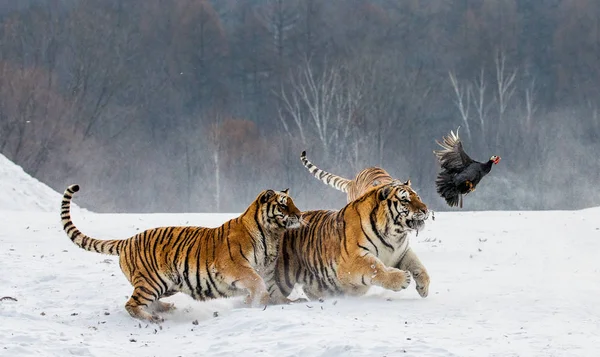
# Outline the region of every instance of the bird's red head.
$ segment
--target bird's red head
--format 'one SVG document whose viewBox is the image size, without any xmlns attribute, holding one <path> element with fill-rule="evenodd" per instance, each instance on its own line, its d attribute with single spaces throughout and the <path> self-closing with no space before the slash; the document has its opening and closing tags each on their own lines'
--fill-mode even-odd
<svg viewBox="0 0 600 357">
<path fill-rule="evenodd" d="M 493 155 L 492 157 L 491 155 L 490 162 L 491 160 L 494 164 L 498 164 L 500 162 L 501 158 L 500 156 Z"/>
</svg>

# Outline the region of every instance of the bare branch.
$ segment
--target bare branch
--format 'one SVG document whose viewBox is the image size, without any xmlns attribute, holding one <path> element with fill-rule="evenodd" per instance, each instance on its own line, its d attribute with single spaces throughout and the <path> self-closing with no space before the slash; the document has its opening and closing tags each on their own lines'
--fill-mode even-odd
<svg viewBox="0 0 600 357">
<path fill-rule="evenodd" d="M 283 108 L 280 108 L 280 119 L 286 132 L 291 136 L 293 132 L 290 128 L 289 117 L 291 117 L 300 134 L 303 144 L 307 144 L 306 133 L 307 129 L 313 131 L 323 149 L 326 159 L 333 155 L 337 160 L 341 159 L 340 155 L 347 155 L 346 148 L 355 132 L 352 122 L 362 99 L 362 80 L 352 81 L 342 66 L 334 66 L 328 67 L 319 74 L 315 73 L 309 61 L 306 61 L 298 73 L 290 78 L 290 93 L 282 89 L 280 96 Z"/>
<path fill-rule="evenodd" d="M 451 70 L 449 73 L 450 80 L 456 96 L 456 100 L 454 102 L 459 111 L 467 133 L 469 140 L 471 140 L 471 132 L 469 124 L 469 116 L 471 93 L 471 85 L 468 83 L 466 88 L 461 88 L 455 75 Z"/>
<path fill-rule="evenodd" d="M 496 71 L 497 88 L 498 118 L 498 128 L 496 131 L 496 145 L 499 141 L 500 129 L 502 126 L 505 112 L 512 97 L 515 91 L 514 81 L 516 77 L 517 71 L 516 69 L 507 75 L 505 66 L 506 58 L 505 54 L 503 50 L 498 50 L 495 57 Z"/>
<path fill-rule="evenodd" d="M 528 88 L 525 89 L 525 105 L 526 107 L 525 126 L 528 131 L 531 129 L 532 121 L 533 116 L 537 110 L 537 106 L 535 103 L 535 79 L 532 80 Z"/>
<path fill-rule="evenodd" d="M 474 98 L 474 105 L 476 110 L 480 125 L 481 135 L 484 136 L 485 134 L 485 124 L 487 117 L 487 115 L 493 104 L 495 99 L 490 100 L 488 103 L 485 103 L 486 99 L 486 95 L 485 97 L 487 87 L 485 82 L 484 71 L 482 66 L 478 80 L 473 83 L 474 90 L 471 90 L 472 97 Z"/>
</svg>

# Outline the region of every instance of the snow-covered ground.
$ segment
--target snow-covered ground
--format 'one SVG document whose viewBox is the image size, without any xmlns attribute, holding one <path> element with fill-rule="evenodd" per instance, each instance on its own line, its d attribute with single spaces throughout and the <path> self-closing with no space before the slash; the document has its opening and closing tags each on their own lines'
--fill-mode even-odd
<svg viewBox="0 0 600 357">
<path fill-rule="evenodd" d="M 60 228 L 58 208 L 51 213 L 29 212 L 3 212 L 0 217 L 0 296 L 13 296 L 17 301 L 6 299 L 0 302 L 0 355 L 9 356 L 346 356 L 597 356 L 600 347 L 600 208 L 577 211 L 519 212 L 479 212 L 439 213 L 420 235 L 412 238 L 412 245 L 429 270 L 432 280 L 429 298 L 421 299 L 416 292 L 413 283 L 406 291 L 396 293 L 374 289 L 368 296 L 360 298 L 339 298 L 258 309 L 242 308 L 238 298 L 198 302 L 180 293 L 165 300 L 177 303 L 177 308 L 160 327 L 132 320 L 123 307 L 132 290 L 120 271 L 116 258 L 84 251 L 72 244 Z M 124 238 L 148 227 L 177 224 L 216 226 L 234 215 L 182 214 L 101 214 L 74 212 L 73 218 L 82 231 L 98 238 Z"/>
<path fill-rule="evenodd" d="M 15 164 L 0 153 L 0 211 L 20 211 L 43 212 L 56 212 L 60 204 L 62 193 L 58 193 L 48 186 L 29 175 L 19 166 Z M 76 206 L 75 210 L 80 209 Z"/>
<path fill-rule="evenodd" d="M 562 212 L 480 212 L 438 213 L 419 236 L 412 238 L 412 245 L 428 269 L 432 279 L 429 298 L 419 298 L 412 283 L 407 290 L 397 293 L 375 289 L 363 298 L 339 298 L 254 309 L 241 307 L 240 298 L 197 302 L 181 293 L 164 300 L 175 302 L 178 308 L 160 327 L 139 322 L 128 315 L 123 306 L 132 290 L 118 267 L 117 258 L 84 251 L 71 243 L 60 227 L 59 211 L 61 195 L 28 175 L 0 154 L 0 299 L 0 320 L 0 356 L 239 356 L 597 356 L 600 345 L 600 208 Z M 125 238 L 147 228 L 166 225 L 192 225 L 217 226 L 236 214 L 96 214 L 74 206 L 73 219 L 82 231 L 98 238 Z"/>
</svg>

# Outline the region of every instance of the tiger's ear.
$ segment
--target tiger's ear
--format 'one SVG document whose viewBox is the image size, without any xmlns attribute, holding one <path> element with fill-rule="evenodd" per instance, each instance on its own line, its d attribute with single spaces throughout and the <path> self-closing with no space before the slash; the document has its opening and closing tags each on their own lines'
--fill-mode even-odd
<svg viewBox="0 0 600 357">
<path fill-rule="evenodd" d="M 289 191 L 289 188 L 285 188 L 287 189 L 280 191 L 283 193 L 287 195 L 288 195 Z"/>
<path fill-rule="evenodd" d="M 377 196 L 379 201 L 383 201 L 383 200 L 387 199 L 387 198 L 391 192 L 392 188 L 390 185 L 387 185 L 378 190 L 378 196 Z"/>
<path fill-rule="evenodd" d="M 411 186 L 411 181 L 409 178 L 404 184 L 404 185 L 409 186 Z"/>
<path fill-rule="evenodd" d="M 271 189 L 269 189 L 263 194 L 260 200 L 260 202 L 264 204 L 265 203 L 274 195 L 275 195 L 275 192 Z"/>
</svg>

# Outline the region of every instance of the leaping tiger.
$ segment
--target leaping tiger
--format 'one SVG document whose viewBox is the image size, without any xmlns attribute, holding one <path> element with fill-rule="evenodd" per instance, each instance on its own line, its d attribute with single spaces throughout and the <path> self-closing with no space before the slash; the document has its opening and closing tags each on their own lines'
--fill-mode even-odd
<svg viewBox="0 0 600 357">
<path fill-rule="evenodd" d="M 92 238 L 80 232 L 71 220 L 70 207 L 73 194 L 79 190 L 79 185 L 70 185 L 64 193 L 61 206 L 61 221 L 67 236 L 78 246 L 89 251 L 105 254 L 118 255 L 121 270 L 135 289 L 124 307 L 132 317 L 153 322 L 164 321 L 159 315 L 149 313 L 146 309 L 152 306 L 156 312 L 165 312 L 174 308 L 173 304 L 162 302 L 158 299 L 180 292 L 190 295 L 194 299 L 203 300 L 240 295 L 245 289 L 248 293 L 244 302 L 250 306 L 266 305 L 270 299 L 263 277 L 271 276 L 281 236 L 287 230 L 299 227 L 301 214 L 286 190 L 281 191 L 267 190 L 261 192 L 240 217 L 229 220 L 217 228 L 186 226 L 175 226 L 152 228 L 124 240 L 101 240 Z"/>
<path fill-rule="evenodd" d="M 428 272 L 415 253 L 409 246 L 409 232 L 423 230 L 430 211 L 410 185 L 410 181 L 402 182 L 395 180 L 389 183 L 370 188 L 361 196 L 338 211 L 325 210 L 303 211 L 304 226 L 285 232 L 281 242 L 275 268 L 274 281 L 268 282 L 272 301 L 278 303 L 284 303 L 296 284 L 302 285 L 305 295 L 311 299 L 343 294 L 354 295 L 363 295 L 373 284 L 396 292 L 409 286 L 412 276 L 416 282 L 416 288 L 421 297 L 427 297 L 429 289 L 430 279 Z"/>
</svg>

